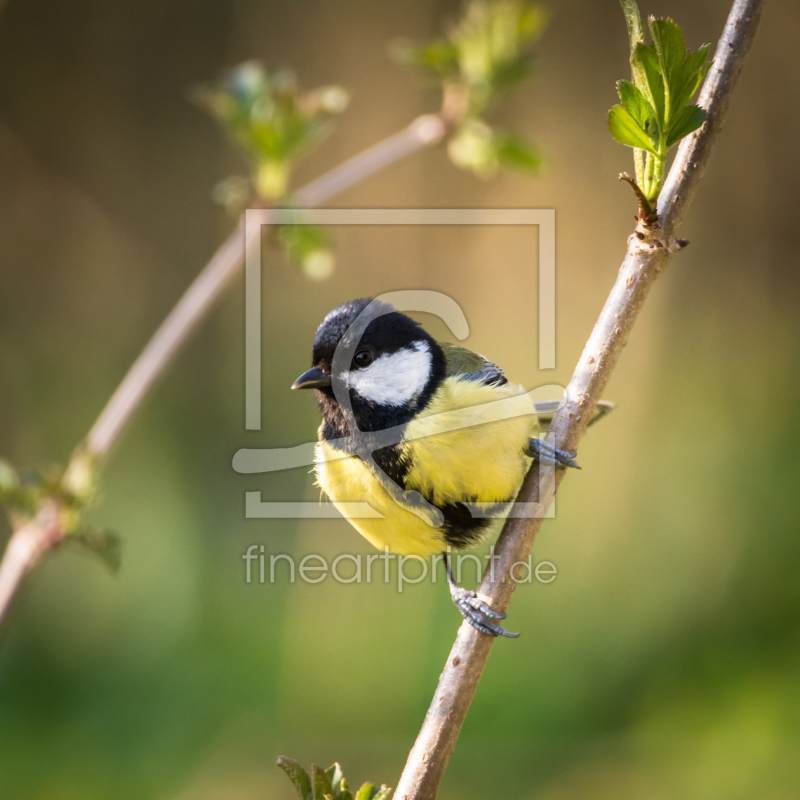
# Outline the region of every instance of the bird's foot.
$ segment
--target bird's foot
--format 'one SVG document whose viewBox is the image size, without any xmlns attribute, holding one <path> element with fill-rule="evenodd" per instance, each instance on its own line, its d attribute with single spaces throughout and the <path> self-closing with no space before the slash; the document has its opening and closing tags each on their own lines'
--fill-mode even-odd
<svg viewBox="0 0 800 800">
<path fill-rule="evenodd" d="M 532 458 L 550 466 L 554 466 L 569 467 L 579 469 L 581 468 L 574 459 L 577 454 L 576 452 L 570 453 L 560 449 L 544 439 L 532 437 L 529 441 L 526 451 L 527 455 Z"/>
<path fill-rule="evenodd" d="M 475 592 L 455 586 L 451 588 L 451 595 L 454 603 L 462 615 L 474 628 L 483 633 L 493 636 L 504 636 L 510 638 L 517 638 L 521 634 L 509 632 L 494 621 L 504 619 L 506 615 L 492 610 L 487 604 L 480 600 Z"/>
</svg>

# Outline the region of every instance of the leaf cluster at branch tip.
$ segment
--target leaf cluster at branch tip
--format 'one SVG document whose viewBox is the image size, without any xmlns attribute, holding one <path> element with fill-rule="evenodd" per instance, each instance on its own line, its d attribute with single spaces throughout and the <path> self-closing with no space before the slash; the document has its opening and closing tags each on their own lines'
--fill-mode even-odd
<svg viewBox="0 0 800 800">
<path fill-rule="evenodd" d="M 251 177 L 232 176 L 220 182 L 214 189 L 214 198 L 234 213 L 240 213 L 255 196 L 275 205 L 286 197 L 293 166 L 299 157 L 328 132 L 331 118 L 346 110 L 350 95 L 341 87 L 333 85 L 320 87 L 310 92 L 301 92 L 293 73 L 287 70 L 268 71 L 256 61 L 248 61 L 227 72 L 214 85 L 197 87 L 193 98 L 214 116 L 228 136 L 252 165 Z M 280 231 L 277 240 L 285 249 L 291 263 L 297 265 L 310 277 L 317 279 L 328 277 L 333 270 L 334 259 L 328 237 L 319 229 L 306 225 L 296 225 L 292 231 Z"/>
<path fill-rule="evenodd" d="M 444 94 L 444 113 L 456 127 L 448 143 L 448 153 L 453 164 L 483 177 L 492 177 L 501 166 L 535 173 L 541 166 L 541 157 L 537 148 L 527 140 L 493 128 L 483 119 L 501 94 L 530 76 L 533 68 L 532 46 L 539 38 L 545 26 L 545 16 L 541 9 L 522 0 L 473 0 L 466 5 L 460 18 L 450 26 L 445 38 L 419 44 L 404 42 L 394 44 L 393 53 L 398 61 L 421 70 L 441 84 Z"/>
<path fill-rule="evenodd" d="M 698 106 L 689 102 L 701 84 L 711 65 L 708 56 L 709 45 L 704 45 L 693 51 L 687 51 L 683 34 L 678 24 L 670 19 L 648 19 L 652 43 L 646 44 L 644 30 L 635 0 L 621 0 L 630 38 L 630 59 L 633 81 L 619 80 L 616 87 L 622 104 L 613 106 L 608 116 L 608 128 L 617 141 L 635 149 L 636 184 L 651 205 L 655 204 L 663 184 L 665 158 L 669 149 L 701 126 L 706 118 L 706 112 Z"/>
<path fill-rule="evenodd" d="M 328 120 L 345 110 L 349 102 L 349 94 L 339 86 L 324 86 L 309 92 L 301 93 L 293 72 L 286 70 L 268 71 L 257 61 L 248 61 L 228 71 L 214 85 L 197 87 L 193 98 L 214 116 L 231 139 L 253 165 L 255 189 L 259 197 L 272 201 L 280 200 L 287 191 L 290 172 L 295 160 L 328 131 Z"/>
<path fill-rule="evenodd" d="M 300 800 L 388 800 L 391 789 L 383 784 L 378 790 L 373 784 L 365 782 L 353 795 L 346 782 L 339 764 L 335 763 L 325 771 L 313 764 L 310 775 L 297 761 L 285 756 L 279 756 L 276 763 L 287 775 L 294 786 Z"/>
<path fill-rule="evenodd" d="M 13 526 L 18 528 L 34 519 L 42 508 L 50 502 L 58 511 L 58 524 L 63 541 L 81 545 L 98 557 L 114 572 L 118 571 L 121 561 L 121 541 L 116 532 L 106 529 L 87 527 L 82 524 L 82 516 L 95 496 L 96 468 L 95 460 L 86 450 L 78 450 L 67 469 L 55 465 L 37 469 L 19 471 L 7 461 L 0 459 L 0 507 L 6 511 Z"/>
</svg>

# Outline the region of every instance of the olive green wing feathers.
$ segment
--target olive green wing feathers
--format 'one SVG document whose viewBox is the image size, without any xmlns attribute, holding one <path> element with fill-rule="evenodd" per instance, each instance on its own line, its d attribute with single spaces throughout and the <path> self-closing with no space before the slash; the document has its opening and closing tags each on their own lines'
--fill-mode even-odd
<svg viewBox="0 0 800 800">
<path fill-rule="evenodd" d="M 503 370 L 482 356 L 464 348 L 448 343 L 439 342 L 444 353 L 447 367 L 446 372 L 446 377 L 460 377 L 464 380 L 476 381 L 488 385 L 502 385 L 508 382 Z"/>
<path fill-rule="evenodd" d="M 440 342 L 447 364 L 446 377 L 455 377 L 459 376 L 464 380 L 468 380 L 480 382 L 486 385 L 495 385 L 499 386 L 507 383 L 507 379 L 502 369 L 484 357 L 467 349 L 448 343 Z M 558 400 L 535 401 L 535 407 L 540 423 L 549 424 L 562 401 Z M 593 424 L 612 411 L 615 407 L 614 403 L 606 401 L 599 401 L 589 424 Z"/>
</svg>

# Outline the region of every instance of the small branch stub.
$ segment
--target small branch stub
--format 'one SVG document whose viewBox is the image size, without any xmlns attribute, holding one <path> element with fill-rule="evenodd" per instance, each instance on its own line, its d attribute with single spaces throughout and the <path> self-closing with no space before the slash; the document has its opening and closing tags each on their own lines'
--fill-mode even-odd
<svg viewBox="0 0 800 800">
<path fill-rule="evenodd" d="M 656 210 L 652 207 L 649 201 L 633 177 L 628 172 L 624 172 L 619 175 L 619 180 L 628 183 L 636 196 L 639 206 L 638 222 L 645 227 L 658 227 L 658 218 Z"/>
</svg>

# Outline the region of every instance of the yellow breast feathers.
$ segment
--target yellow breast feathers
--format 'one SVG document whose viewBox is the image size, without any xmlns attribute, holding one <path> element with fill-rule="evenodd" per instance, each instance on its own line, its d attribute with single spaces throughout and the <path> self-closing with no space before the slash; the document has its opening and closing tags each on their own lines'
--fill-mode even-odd
<svg viewBox="0 0 800 800">
<path fill-rule="evenodd" d="M 529 399 L 519 385 L 488 386 L 478 382 L 451 377 L 445 380 L 422 413 L 409 423 L 401 447 L 403 460 L 410 466 L 405 478 L 406 489 L 416 489 L 436 505 L 464 502 L 491 504 L 513 499 L 531 462 L 523 452 L 529 438 L 537 432 L 538 424 Z M 400 554 L 426 556 L 442 551 L 446 545 L 442 532 L 396 502 L 388 495 L 367 465 L 358 458 L 346 457 L 322 440 L 317 448 L 315 468 L 319 485 L 339 508 L 341 503 L 366 502 L 385 518 L 349 519 L 355 528 L 376 547 Z"/>
</svg>

